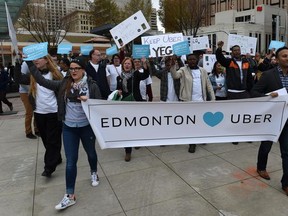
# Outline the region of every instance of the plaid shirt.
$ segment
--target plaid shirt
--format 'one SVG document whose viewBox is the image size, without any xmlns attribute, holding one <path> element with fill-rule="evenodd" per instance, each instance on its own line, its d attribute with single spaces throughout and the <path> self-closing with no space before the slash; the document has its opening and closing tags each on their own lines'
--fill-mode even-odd
<svg viewBox="0 0 288 216">
<path fill-rule="evenodd" d="M 277 69 L 279 73 L 280 79 L 282 83 L 283 87 L 285 87 L 288 93 L 288 75 L 284 75 L 283 71 L 280 66 L 277 66 Z"/>
</svg>

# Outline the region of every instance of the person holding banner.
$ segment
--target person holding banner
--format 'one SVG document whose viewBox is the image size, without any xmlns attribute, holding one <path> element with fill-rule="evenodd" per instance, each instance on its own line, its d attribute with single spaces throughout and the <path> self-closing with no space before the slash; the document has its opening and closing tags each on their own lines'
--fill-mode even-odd
<svg viewBox="0 0 288 216">
<path fill-rule="evenodd" d="M 285 87 L 288 92 L 288 47 L 281 47 L 276 52 L 276 59 L 278 63 L 278 66 L 271 69 L 263 72 L 259 80 L 254 86 L 251 91 L 252 97 L 258 97 L 265 96 L 268 92 L 271 97 L 278 97 L 277 89 L 278 90 Z M 282 165 L 283 173 L 281 181 L 283 191 L 288 197 L 288 122 L 287 119 L 278 141 L 279 142 L 282 161 Z M 265 179 L 269 180 L 270 177 L 266 170 L 268 155 L 271 149 L 273 142 L 271 141 L 262 141 L 258 152 L 257 171 L 260 176 Z"/>
<path fill-rule="evenodd" d="M 173 59 L 172 64 L 171 71 L 173 79 L 180 79 L 180 92 L 179 97 L 181 101 L 204 101 L 215 100 L 215 95 L 210 81 L 207 72 L 204 68 L 198 67 L 198 63 L 199 59 L 196 54 L 191 54 L 187 55 L 187 65 L 176 71 L 176 61 Z M 196 144 L 190 144 L 188 151 L 190 153 L 195 153 L 196 148 Z"/>
<path fill-rule="evenodd" d="M 216 100 L 226 100 L 227 98 L 227 93 L 226 80 L 226 75 L 224 72 L 225 69 L 222 66 L 217 60 L 214 64 L 211 74 L 209 76 L 214 92 L 215 92 Z"/>
<path fill-rule="evenodd" d="M 236 99 L 242 99 L 250 97 L 250 91 L 253 87 L 254 81 L 252 74 L 251 68 L 247 59 L 241 57 L 241 50 L 239 45 L 235 45 L 231 47 L 231 58 L 227 58 L 223 55 L 222 50 L 224 43 L 223 41 L 219 41 L 217 44 L 218 47 L 216 51 L 216 59 L 222 66 L 226 68 L 226 74 L 227 96 L 227 100 Z M 238 142 L 232 142 L 233 145 L 238 145 Z"/>
<path fill-rule="evenodd" d="M 38 130 L 40 133 L 41 138 L 46 151 L 44 157 L 44 170 L 41 175 L 47 177 L 51 177 L 51 175 L 56 169 L 57 165 L 62 164 L 61 149 L 61 134 L 62 130 L 60 121 L 58 121 L 57 114 L 57 103 L 56 92 L 53 91 L 36 83 L 35 79 L 28 74 L 21 74 L 21 66 L 17 63 L 15 70 L 15 80 L 20 84 L 30 85 L 29 96 L 29 100 L 33 108 L 34 112 L 34 116 Z M 30 61 L 26 61 L 30 71 L 35 70 L 39 71 L 40 76 L 48 79 L 61 81 L 63 78 L 62 74 L 61 74 L 50 55 L 49 55 Z"/>
<path fill-rule="evenodd" d="M 140 81 L 143 80 L 147 79 L 149 76 L 148 64 L 145 58 L 142 58 L 141 60 L 143 67 L 144 71 L 142 73 L 135 69 L 134 63 L 132 58 L 128 57 L 127 57 L 123 60 L 122 65 L 122 70 L 121 75 L 117 77 L 117 89 L 120 95 L 122 95 L 122 100 L 127 100 L 128 97 L 130 99 L 131 95 L 132 95 L 135 101 L 144 101 L 142 98 L 140 91 Z M 131 158 L 132 148 L 130 147 L 126 147 L 125 150 L 125 161 L 128 162 L 132 159 Z"/>
<path fill-rule="evenodd" d="M 96 49 L 92 49 L 89 53 L 89 56 L 90 60 L 87 64 L 85 69 L 88 76 L 89 76 L 94 80 L 98 83 L 97 84 L 99 87 L 102 97 L 102 99 L 107 100 L 108 97 L 111 92 L 110 89 L 106 72 L 106 63 L 102 61 L 101 60 L 101 55 L 100 51 Z"/>
<path fill-rule="evenodd" d="M 76 203 L 75 192 L 74 194 L 77 172 L 77 164 L 80 139 L 87 155 L 90 167 L 91 179 L 91 186 L 98 186 L 99 182 L 99 178 L 97 172 L 97 155 L 95 145 L 96 138 L 87 118 L 81 105 L 81 101 L 85 101 L 89 98 L 96 99 L 101 99 L 100 91 L 95 81 L 88 77 L 85 72 L 85 64 L 77 59 L 71 61 L 69 70 L 70 72 L 70 76 L 66 76 L 62 81 L 50 80 L 43 77 L 37 69 L 36 71 L 32 64 L 30 68 L 31 73 L 35 79 L 40 85 L 57 92 L 58 98 L 58 117 L 63 123 L 63 135 L 64 147 L 66 158 L 66 192 L 61 202 L 55 206 L 55 210 L 62 210 Z"/>
</svg>

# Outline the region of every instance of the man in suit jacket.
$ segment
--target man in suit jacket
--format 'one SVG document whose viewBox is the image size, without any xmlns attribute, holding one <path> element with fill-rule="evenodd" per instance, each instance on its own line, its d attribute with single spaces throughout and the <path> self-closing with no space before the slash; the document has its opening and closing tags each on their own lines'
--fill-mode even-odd
<svg viewBox="0 0 288 216">
<path fill-rule="evenodd" d="M 282 47 L 277 50 L 276 54 L 276 58 L 278 62 L 278 66 L 270 70 L 264 72 L 258 82 L 254 86 L 251 91 L 251 96 L 254 97 L 265 96 L 265 94 L 271 92 L 269 96 L 276 97 L 279 95 L 275 91 L 284 87 L 288 90 L 288 47 Z M 282 162 L 283 175 L 281 181 L 283 190 L 288 197 L 288 121 L 286 121 L 285 125 L 280 135 L 279 140 Z M 268 154 L 270 150 L 272 145 L 272 141 L 262 141 L 259 150 L 258 154 L 257 171 L 260 176 L 268 180 L 270 179 L 269 175 L 266 170 L 266 166 L 268 157 Z"/>
</svg>

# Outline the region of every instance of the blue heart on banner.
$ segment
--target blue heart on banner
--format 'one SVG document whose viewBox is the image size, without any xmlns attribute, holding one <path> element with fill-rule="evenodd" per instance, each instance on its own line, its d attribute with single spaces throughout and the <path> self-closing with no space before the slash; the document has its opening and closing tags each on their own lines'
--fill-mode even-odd
<svg viewBox="0 0 288 216">
<path fill-rule="evenodd" d="M 203 119 L 206 124 L 212 127 L 216 126 L 217 125 L 223 120 L 224 116 L 222 112 L 217 112 L 213 114 L 212 112 L 207 112 L 203 115 Z"/>
</svg>

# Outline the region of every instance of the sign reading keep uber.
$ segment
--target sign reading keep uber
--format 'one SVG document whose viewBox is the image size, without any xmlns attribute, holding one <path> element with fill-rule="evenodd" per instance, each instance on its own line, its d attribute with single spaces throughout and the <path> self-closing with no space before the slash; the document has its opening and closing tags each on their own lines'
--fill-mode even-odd
<svg viewBox="0 0 288 216">
<path fill-rule="evenodd" d="M 153 36 L 141 37 L 142 45 L 150 45 L 150 57 L 155 57 L 170 56 L 174 54 L 173 52 L 172 45 L 176 44 L 183 41 L 183 34 L 181 33 L 176 33 L 174 34 L 169 34 L 159 35 Z"/>
</svg>

